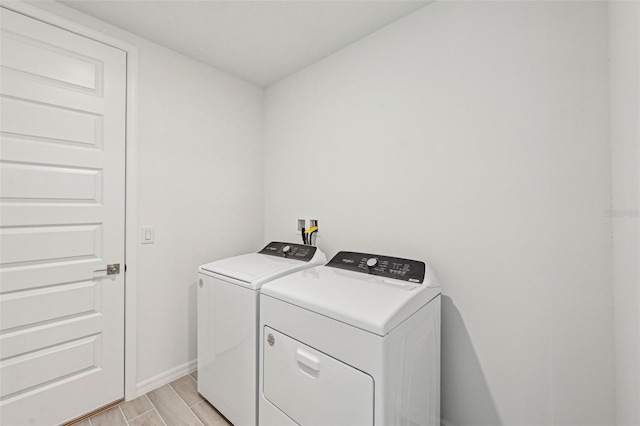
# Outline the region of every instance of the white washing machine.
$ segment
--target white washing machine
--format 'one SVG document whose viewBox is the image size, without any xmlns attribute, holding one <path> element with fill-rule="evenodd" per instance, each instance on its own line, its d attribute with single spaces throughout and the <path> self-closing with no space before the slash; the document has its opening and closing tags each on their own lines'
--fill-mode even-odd
<svg viewBox="0 0 640 426">
<path fill-rule="evenodd" d="M 440 426 L 440 329 L 441 293 L 439 283 L 433 271 L 422 262 L 392 257 L 340 251 L 327 265 L 305 270 L 273 281 L 261 288 L 260 338 L 259 425 L 407 425 Z"/>
<path fill-rule="evenodd" d="M 257 412 L 259 292 L 263 284 L 291 273 L 325 263 L 327 258 L 320 250 L 313 246 L 279 242 L 271 242 L 260 252 L 231 257 L 203 265 L 198 269 L 197 319 L 198 392 L 236 426 L 257 425 Z"/>
</svg>

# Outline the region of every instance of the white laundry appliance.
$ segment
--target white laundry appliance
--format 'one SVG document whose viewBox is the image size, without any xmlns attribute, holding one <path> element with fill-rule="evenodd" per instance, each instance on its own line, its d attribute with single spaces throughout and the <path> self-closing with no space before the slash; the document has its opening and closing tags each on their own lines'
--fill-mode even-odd
<svg viewBox="0 0 640 426">
<path fill-rule="evenodd" d="M 262 285 L 274 279 L 326 262 L 326 255 L 313 246 L 279 242 L 271 242 L 261 251 L 220 260 L 200 266 L 198 272 L 197 307 L 197 322 L 198 392 L 236 426 L 257 425 L 257 411 L 259 295 Z"/>
<path fill-rule="evenodd" d="M 295 425 L 407 425 L 440 426 L 440 333 L 441 289 L 434 272 L 423 262 L 393 257 L 341 251 L 325 266 L 314 267 L 273 281 L 262 288 L 260 322 L 261 330 L 259 400 L 259 424 L 276 426 Z"/>
</svg>

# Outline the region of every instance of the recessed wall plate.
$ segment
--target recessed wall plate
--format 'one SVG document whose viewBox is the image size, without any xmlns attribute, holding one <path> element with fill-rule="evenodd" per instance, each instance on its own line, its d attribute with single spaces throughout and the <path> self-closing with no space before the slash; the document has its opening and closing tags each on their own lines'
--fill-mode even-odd
<svg viewBox="0 0 640 426">
<path fill-rule="evenodd" d="M 296 235 L 301 235 L 301 229 L 303 228 L 307 230 L 314 226 L 318 226 L 318 231 L 315 233 L 316 237 L 319 236 L 320 233 L 318 216 L 298 216 L 298 218 L 296 221 Z"/>
</svg>

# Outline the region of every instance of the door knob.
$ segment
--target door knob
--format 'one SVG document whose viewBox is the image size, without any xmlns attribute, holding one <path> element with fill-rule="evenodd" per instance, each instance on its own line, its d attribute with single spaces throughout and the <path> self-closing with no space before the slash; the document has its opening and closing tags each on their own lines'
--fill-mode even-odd
<svg viewBox="0 0 640 426">
<path fill-rule="evenodd" d="M 119 274 L 120 272 L 120 264 L 118 263 L 116 264 L 108 264 L 106 268 L 107 269 L 102 269 L 94 270 L 94 272 L 107 272 L 107 275 L 112 275 Z"/>
</svg>

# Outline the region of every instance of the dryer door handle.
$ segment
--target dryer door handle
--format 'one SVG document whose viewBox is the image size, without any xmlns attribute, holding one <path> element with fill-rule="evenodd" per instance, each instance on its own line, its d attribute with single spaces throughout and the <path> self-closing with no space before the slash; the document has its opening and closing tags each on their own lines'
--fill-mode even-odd
<svg viewBox="0 0 640 426">
<path fill-rule="evenodd" d="M 315 376 L 320 370 L 320 359 L 314 355 L 310 354 L 302 349 L 298 348 L 296 352 L 296 359 L 298 363 L 307 368 L 302 370 L 308 374 L 309 374 L 311 369 Z"/>
</svg>

